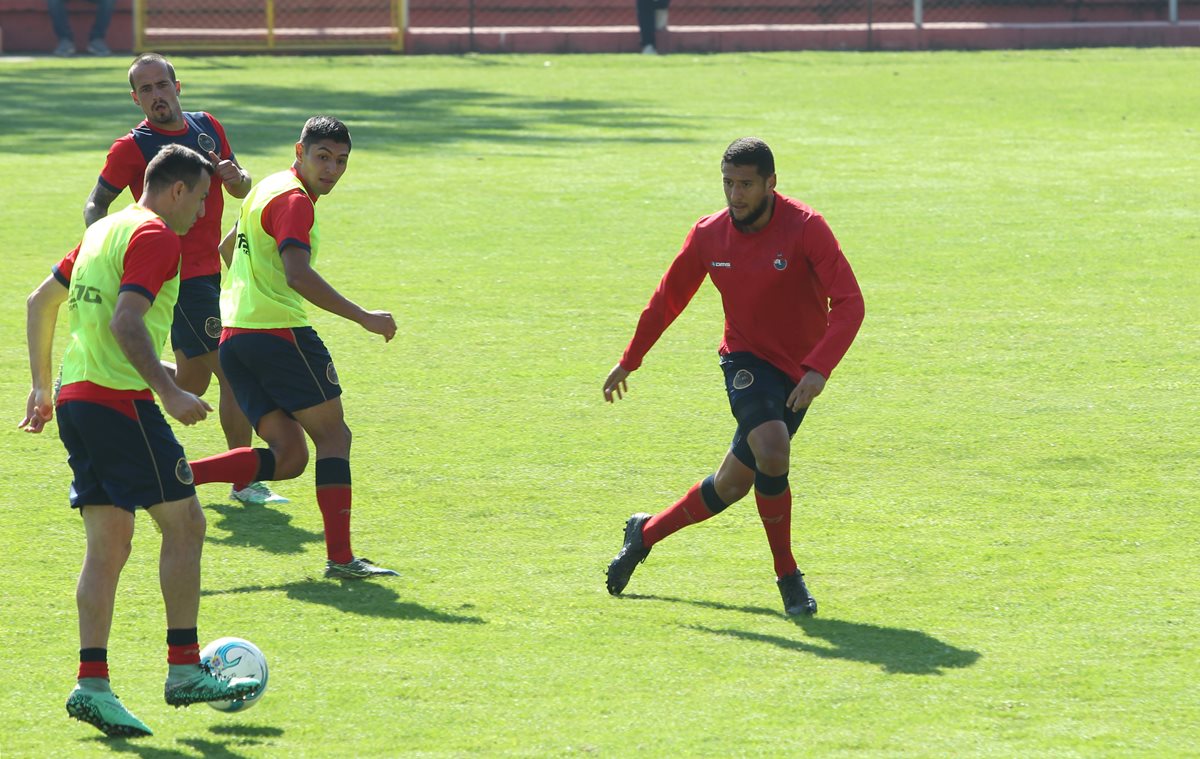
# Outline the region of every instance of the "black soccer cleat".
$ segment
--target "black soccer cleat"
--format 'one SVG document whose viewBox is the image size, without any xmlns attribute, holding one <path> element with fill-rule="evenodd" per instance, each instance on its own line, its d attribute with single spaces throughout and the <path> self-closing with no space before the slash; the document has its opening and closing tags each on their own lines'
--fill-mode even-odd
<svg viewBox="0 0 1200 759">
<path fill-rule="evenodd" d="M 808 590 L 803 580 L 804 575 L 797 569 L 794 573 L 778 579 L 777 583 L 783 602 L 786 614 L 790 616 L 802 615 L 811 617 L 817 613 L 817 603 Z"/>
<path fill-rule="evenodd" d="M 370 559 L 362 558 L 353 558 L 350 562 L 342 564 L 327 560 L 324 576 L 327 578 L 344 579 L 350 580 L 384 576 L 398 576 L 398 572 L 375 565 Z"/>
<path fill-rule="evenodd" d="M 651 515 L 644 513 L 635 513 L 627 520 L 624 533 L 624 542 L 622 548 L 607 568 L 607 589 L 610 594 L 619 595 L 627 585 L 637 565 L 645 561 L 652 548 L 643 546 L 643 530 L 646 523 L 651 519 Z"/>
</svg>

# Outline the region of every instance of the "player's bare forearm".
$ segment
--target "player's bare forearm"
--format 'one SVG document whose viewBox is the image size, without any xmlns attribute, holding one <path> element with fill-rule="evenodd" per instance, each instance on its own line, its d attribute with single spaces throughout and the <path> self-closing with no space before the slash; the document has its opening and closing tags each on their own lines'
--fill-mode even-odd
<svg viewBox="0 0 1200 759">
<path fill-rule="evenodd" d="M 177 389 L 173 381 L 161 363 L 153 346 L 152 340 L 144 322 L 144 312 L 138 313 L 136 309 L 131 308 L 121 309 L 120 300 L 110 323 L 110 329 L 116 341 L 130 363 L 155 393 L 161 397 Z"/>
<path fill-rule="evenodd" d="M 238 225 L 235 223 L 222 240 L 218 247 L 219 253 L 227 268 L 231 268 L 235 246 Z"/>
<path fill-rule="evenodd" d="M 119 194 L 113 192 L 101 183 L 97 183 L 86 202 L 84 210 L 85 227 L 89 227 L 98 220 L 107 216 L 110 206 Z"/>
<path fill-rule="evenodd" d="M 246 198 L 252 186 L 252 179 L 248 171 L 238 165 L 234 162 L 238 172 L 238 176 L 232 181 L 222 181 L 227 192 L 233 197 L 240 199 Z"/>
<path fill-rule="evenodd" d="M 30 364 L 32 385 L 35 390 L 48 391 L 53 384 L 52 347 L 56 322 L 61 304 L 66 301 L 69 291 L 52 275 L 46 278 L 30 295 L 27 300 L 27 340 Z"/>
<path fill-rule="evenodd" d="M 310 267 L 305 271 L 297 272 L 295 276 L 289 271 L 288 284 L 310 303 L 322 309 L 348 320 L 360 323 L 367 312 L 359 306 L 343 296 Z"/>
</svg>

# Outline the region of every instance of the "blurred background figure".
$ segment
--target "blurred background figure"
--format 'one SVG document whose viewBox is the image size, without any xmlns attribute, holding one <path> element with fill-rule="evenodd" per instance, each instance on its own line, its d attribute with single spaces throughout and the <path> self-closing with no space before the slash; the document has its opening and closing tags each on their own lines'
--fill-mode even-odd
<svg viewBox="0 0 1200 759">
<path fill-rule="evenodd" d="M 70 26 L 66 0 L 47 0 L 48 9 L 51 17 L 55 33 L 59 41 L 53 52 L 58 56 L 67 57 L 76 54 L 74 35 Z M 113 15 L 115 0 L 89 0 L 97 5 L 97 9 L 86 49 L 88 53 L 99 56 L 111 55 L 111 51 L 105 41 L 109 25 Z"/>
<path fill-rule="evenodd" d="M 639 29 L 643 54 L 653 55 L 657 54 L 656 39 L 656 30 L 666 29 L 668 17 L 668 8 L 670 0 L 637 0 L 636 4 Z"/>
</svg>

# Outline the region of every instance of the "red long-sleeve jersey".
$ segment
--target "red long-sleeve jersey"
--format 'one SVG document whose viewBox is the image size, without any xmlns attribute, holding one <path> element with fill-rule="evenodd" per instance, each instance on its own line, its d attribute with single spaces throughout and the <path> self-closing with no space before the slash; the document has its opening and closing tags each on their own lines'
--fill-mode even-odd
<svg viewBox="0 0 1200 759">
<path fill-rule="evenodd" d="M 864 301 L 855 276 L 828 224 L 813 208 L 775 192 L 772 217 L 763 229 L 749 234 L 736 229 L 726 209 L 700 219 L 690 231 L 681 250 L 668 269 L 642 313 L 634 335 L 619 364 L 628 371 L 637 370 L 649 350 L 690 301 L 706 276 L 710 277 L 722 298 L 726 323 L 719 354 L 748 351 L 785 371 L 796 383 L 809 368 L 828 378 L 849 348 L 864 318 Z"/>
</svg>

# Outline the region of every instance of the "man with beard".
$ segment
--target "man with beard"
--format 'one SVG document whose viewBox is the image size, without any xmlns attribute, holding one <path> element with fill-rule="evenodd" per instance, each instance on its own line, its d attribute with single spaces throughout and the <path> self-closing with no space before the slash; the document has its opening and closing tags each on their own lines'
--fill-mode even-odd
<svg viewBox="0 0 1200 759">
<path fill-rule="evenodd" d="M 756 138 L 741 138 L 726 148 L 721 165 L 727 209 L 698 220 L 643 311 L 631 342 L 604 382 L 603 394 L 608 403 L 627 392 L 627 379 L 664 331 L 685 308 L 707 275 L 721 294 L 725 317 L 724 337 L 718 351 L 731 409 L 738 424 L 730 449 L 716 472 L 692 487 L 679 501 L 655 515 L 636 513 L 627 520 L 622 548 L 607 568 L 607 588 L 612 595 L 620 594 L 653 545 L 683 527 L 709 519 L 753 490 L 773 558 L 778 587 L 787 615 L 815 615 L 818 606 L 808 590 L 791 551 L 791 493 L 788 478 L 791 440 L 811 404 L 852 343 L 864 317 L 863 298 L 853 272 L 825 220 L 810 207 L 776 192 L 774 159 L 769 146 Z"/>
<path fill-rule="evenodd" d="M 216 167 L 203 216 L 182 239 L 183 246 L 180 290 L 172 324 L 171 341 L 176 360 L 175 379 L 180 387 L 202 396 L 215 373 L 220 387 L 219 414 L 227 445 L 232 449 L 248 448 L 252 439 L 251 426 L 239 408 L 220 366 L 217 350 L 222 327 L 219 307 L 221 266 L 218 250 L 223 207 L 222 187 L 235 198 L 244 198 L 251 188 L 251 177 L 237 162 L 220 123 L 208 112 L 183 112 L 178 99 L 182 89 L 172 64 L 160 54 L 148 53 L 135 58 L 128 71 L 132 99 L 142 110 L 146 118 L 128 134 L 115 141 L 83 212 L 87 226 L 106 216 L 111 204 L 127 186 L 136 201 L 140 196 L 146 164 L 166 144 L 182 144 L 208 157 Z M 273 493 L 263 482 L 243 482 L 233 484 L 230 497 L 247 504 L 287 503 L 287 499 Z"/>
</svg>

